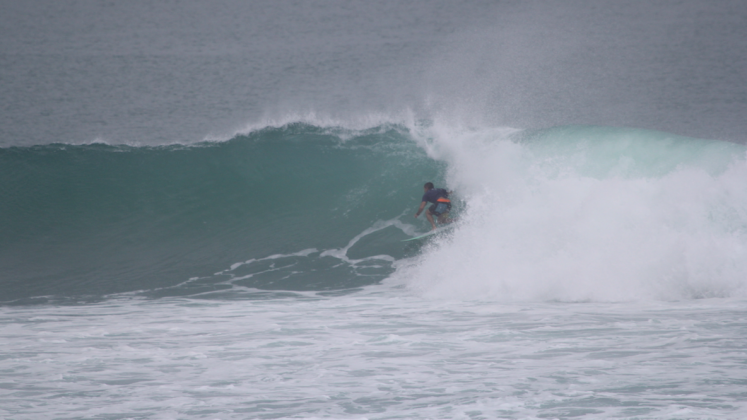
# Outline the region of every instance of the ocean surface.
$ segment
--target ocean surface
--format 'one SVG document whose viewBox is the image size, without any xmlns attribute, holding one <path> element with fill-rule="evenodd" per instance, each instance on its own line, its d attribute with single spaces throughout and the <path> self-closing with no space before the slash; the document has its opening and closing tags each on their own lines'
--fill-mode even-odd
<svg viewBox="0 0 747 420">
<path fill-rule="evenodd" d="M 192 1 L 66 1 L 0 2 L 0 418 L 15 419 L 741 419 L 747 417 L 747 9 L 742 1 L 408 1 Z M 454 227 L 422 240 L 403 242 L 430 229 L 425 217 L 414 218 L 427 180 L 452 191 Z"/>
</svg>

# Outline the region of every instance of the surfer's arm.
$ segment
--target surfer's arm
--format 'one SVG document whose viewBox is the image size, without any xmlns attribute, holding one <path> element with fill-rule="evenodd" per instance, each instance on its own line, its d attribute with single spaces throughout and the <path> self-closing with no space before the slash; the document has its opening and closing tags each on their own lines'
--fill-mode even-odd
<svg viewBox="0 0 747 420">
<path fill-rule="evenodd" d="M 416 219 L 418 217 L 421 212 L 422 212 L 425 207 L 427 203 L 426 201 L 422 201 L 418 210 L 415 215 Z"/>
</svg>

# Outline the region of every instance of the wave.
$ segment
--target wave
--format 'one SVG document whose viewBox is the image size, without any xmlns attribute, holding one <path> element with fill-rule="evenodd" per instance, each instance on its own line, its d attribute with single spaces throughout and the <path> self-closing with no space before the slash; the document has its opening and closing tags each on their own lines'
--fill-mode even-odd
<svg viewBox="0 0 747 420">
<path fill-rule="evenodd" d="M 99 299 L 115 293 L 134 293 L 154 297 L 186 295 L 209 298 L 266 297 L 306 291 L 336 293 L 378 283 L 404 284 L 414 292 L 439 298 L 514 300 L 605 300 L 670 299 L 743 295 L 747 268 L 747 195 L 741 185 L 747 174 L 744 145 L 687 138 L 659 132 L 606 127 L 561 127 L 537 131 L 449 126 L 432 122 L 417 124 L 378 124 L 366 129 L 299 123 L 255 129 L 226 141 L 154 147 L 61 144 L 0 149 L 0 182 L 4 199 L 0 204 L 0 276 L 4 302 L 23 303 L 62 300 Z M 448 235 L 413 244 L 400 241 L 427 228 L 425 220 L 412 218 L 426 180 L 456 190 L 458 226 Z"/>
<path fill-rule="evenodd" d="M 274 254 L 289 255 L 288 259 L 252 264 L 252 269 L 262 266 L 266 274 L 247 277 L 249 263 L 229 274 L 242 279 L 230 284 L 249 288 L 295 290 L 322 290 L 354 287 L 374 283 L 391 273 L 391 261 L 405 255 L 397 240 L 408 236 L 391 222 L 412 207 L 424 179 L 437 179 L 444 166 L 428 158 L 402 127 L 387 125 L 364 130 L 334 129 L 291 123 L 283 127 L 258 130 L 225 142 L 149 147 L 93 145 L 53 145 L 0 149 L 0 177 L 2 185 L 0 248 L 2 252 L 1 269 L 5 302 L 39 296 L 94 296 L 142 290 L 162 294 L 193 294 L 226 288 L 226 268 L 239 261 L 260 260 Z M 346 250 L 353 260 L 344 261 L 322 252 L 345 247 L 356 235 L 388 220 L 391 225 L 371 233 Z M 314 248 L 321 251 L 299 263 L 298 250 Z M 388 255 L 382 264 L 360 261 L 375 255 Z M 268 272 L 265 265 L 282 263 L 293 267 Z"/>
<path fill-rule="evenodd" d="M 502 133 L 483 130 L 466 131 L 442 127 L 436 131 L 432 156 L 448 162 L 448 179 L 470 205 L 461 226 L 448 241 L 435 244 L 395 276 L 425 295 L 463 299 L 597 301 L 744 296 L 747 283 L 747 195 L 742 183 L 747 177 L 744 146 L 725 142 L 693 139 L 655 131 L 606 127 L 561 127 L 530 132 Z"/>
</svg>

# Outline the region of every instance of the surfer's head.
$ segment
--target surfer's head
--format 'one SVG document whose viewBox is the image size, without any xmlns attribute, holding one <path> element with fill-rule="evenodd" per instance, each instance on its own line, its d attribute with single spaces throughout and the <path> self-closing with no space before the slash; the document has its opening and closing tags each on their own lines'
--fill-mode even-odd
<svg viewBox="0 0 747 420">
<path fill-rule="evenodd" d="M 425 190 L 429 190 L 434 188 L 434 184 L 432 182 L 428 182 L 424 184 L 424 188 Z"/>
</svg>

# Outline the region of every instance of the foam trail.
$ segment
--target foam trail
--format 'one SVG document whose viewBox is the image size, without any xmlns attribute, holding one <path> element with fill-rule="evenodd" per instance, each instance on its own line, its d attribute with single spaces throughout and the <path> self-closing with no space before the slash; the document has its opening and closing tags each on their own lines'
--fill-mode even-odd
<svg viewBox="0 0 747 420">
<path fill-rule="evenodd" d="M 521 137 L 494 130 L 457 132 L 435 128 L 430 153 L 450 163 L 449 182 L 469 205 L 460 227 L 449 240 L 434 245 L 415 262 L 403 265 L 395 277 L 409 280 L 410 287 L 430 296 L 468 299 L 598 301 L 744 296 L 747 276 L 747 194 L 741 183 L 747 176 L 744 146 L 684 138 L 648 131 L 589 127 L 570 130 L 550 130 Z"/>
<path fill-rule="evenodd" d="M 414 234 L 414 229 L 411 225 L 407 225 L 395 219 L 386 221 L 377 221 L 372 227 L 368 228 L 350 240 L 348 244 L 343 248 L 326 250 L 320 254 L 321 257 L 330 256 L 338 259 L 346 263 L 353 265 L 360 262 L 371 260 L 381 260 L 393 262 L 396 259 L 389 255 L 374 255 L 359 259 L 350 259 L 347 252 L 364 237 L 391 226 L 398 228 L 405 233 L 410 235 Z"/>
</svg>

